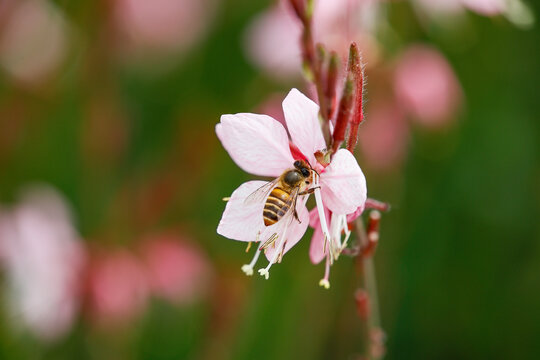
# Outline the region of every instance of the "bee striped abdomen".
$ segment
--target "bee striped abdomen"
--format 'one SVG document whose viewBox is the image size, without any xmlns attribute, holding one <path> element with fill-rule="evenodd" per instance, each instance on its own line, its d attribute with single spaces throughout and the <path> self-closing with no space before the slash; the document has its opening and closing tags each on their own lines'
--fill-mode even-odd
<svg viewBox="0 0 540 360">
<path fill-rule="evenodd" d="M 286 191 L 279 187 L 275 187 L 270 193 L 266 201 L 263 213 L 264 224 L 267 226 L 271 226 L 280 220 L 283 215 L 289 210 L 290 206 L 290 194 Z"/>
</svg>

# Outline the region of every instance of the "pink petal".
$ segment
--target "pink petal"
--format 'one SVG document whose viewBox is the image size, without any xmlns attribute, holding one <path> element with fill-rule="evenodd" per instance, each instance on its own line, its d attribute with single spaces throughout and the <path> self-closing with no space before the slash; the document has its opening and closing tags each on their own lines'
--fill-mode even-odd
<svg viewBox="0 0 540 360">
<path fill-rule="evenodd" d="M 264 203 L 245 204 L 244 199 L 267 182 L 261 181 L 250 181 L 244 183 L 233 192 L 227 204 L 217 229 L 217 233 L 223 236 L 234 240 L 245 241 L 255 241 L 257 232 L 265 227 L 263 220 L 263 211 Z"/>
<path fill-rule="evenodd" d="M 245 171 L 256 175 L 277 177 L 286 169 L 291 167 L 294 161 L 289 150 L 289 143 L 287 132 L 279 122 L 268 116 L 248 113 L 242 113 L 233 115 L 222 115 L 220 123 L 216 125 L 216 132 L 218 137 L 229 154 L 239 167 Z"/>
<path fill-rule="evenodd" d="M 310 259 L 313 264 L 317 264 L 321 262 L 325 257 L 324 246 L 324 238 L 322 230 L 319 219 L 318 212 L 316 208 L 315 208 L 310 211 L 310 226 L 314 228 L 314 232 L 311 241 L 309 253 Z M 325 213 L 327 217 L 327 221 L 330 221 L 330 212 L 326 209 Z"/>
<path fill-rule="evenodd" d="M 357 219 L 360 215 L 361 216 L 365 209 L 365 205 L 361 205 L 363 206 L 358 207 L 354 212 L 347 215 L 347 223 L 350 223 Z"/>
<path fill-rule="evenodd" d="M 286 237 L 287 241 L 285 246 L 284 253 L 288 251 L 295 245 L 296 245 L 305 233 L 307 229 L 309 222 L 309 214 L 307 209 L 303 201 L 298 200 L 297 208 L 298 216 L 301 222 L 299 223 L 295 218 L 291 223 L 288 228 Z M 269 247 L 265 254 L 268 260 L 271 261 L 274 255 L 277 248 Z M 261 236 L 266 238 L 272 234 L 267 232 Z M 271 227 L 266 228 L 270 229 Z M 277 241 L 279 242 L 279 238 Z"/>
<path fill-rule="evenodd" d="M 359 207 L 364 205 L 367 197 L 367 190 L 365 177 L 354 156 L 347 149 L 340 149 L 334 156 L 331 163 L 321 175 L 320 180 L 324 206 L 336 214 L 348 214 L 353 212 Z"/>
<path fill-rule="evenodd" d="M 283 109 L 289 133 L 293 142 L 307 158 L 312 165 L 316 164 L 313 153 L 326 147 L 322 133 L 320 123 L 318 118 L 319 106 L 299 91 L 296 89 L 292 89 L 283 102 Z"/>
</svg>

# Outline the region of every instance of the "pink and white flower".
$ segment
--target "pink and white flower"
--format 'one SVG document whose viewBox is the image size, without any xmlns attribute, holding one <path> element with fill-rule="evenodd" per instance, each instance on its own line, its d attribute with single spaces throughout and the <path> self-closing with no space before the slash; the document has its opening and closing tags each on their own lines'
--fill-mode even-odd
<svg viewBox="0 0 540 360">
<path fill-rule="evenodd" d="M 17 320 L 16 325 L 27 328 L 30 332 L 41 340 L 51 342 L 65 335 L 70 329 L 74 321 L 80 305 L 79 282 L 86 259 L 86 254 L 73 223 L 71 213 L 64 199 L 53 189 L 43 186 L 35 186 L 24 191 L 21 201 L 13 209 L 0 212 L 0 262 L 5 271 L 8 288 L 5 293 L 12 318 Z"/>
<path fill-rule="evenodd" d="M 364 205 L 367 194 L 365 178 L 354 156 L 347 149 L 339 149 L 326 167 L 318 163 L 314 154 L 318 151 L 325 151 L 326 146 L 318 118 L 319 106 L 296 89 L 292 89 L 284 100 L 282 105 L 288 132 L 278 120 L 266 115 L 244 113 L 222 116 L 221 121 L 216 127 L 216 133 L 225 148 L 236 163 L 245 171 L 258 176 L 277 177 L 292 167 L 295 160 L 302 159 L 307 160 L 314 170 L 314 181 L 313 185 L 320 222 L 320 229 L 326 238 L 322 251 L 330 262 L 337 257 L 343 246 L 340 239 L 330 233 L 326 221 L 325 212 L 331 211 L 336 219 L 342 219 Z M 284 222 L 280 221 L 270 226 L 265 226 L 263 220 L 264 201 L 252 204 L 244 202 L 248 196 L 263 185 L 265 181 L 248 181 L 234 191 L 228 201 L 217 231 L 221 235 L 234 240 L 249 242 L 266 242 L 271 236 L 276 235 L 274 246 L 266 249 L 265 254 L 269 261 L 269 265 L 258 272 L 268 279 L 270 266 L 281 260 L 281 256 L 296 244 L 303 237 L 309 222 L 309 213 L 306 207 L 307 196 L 299 196 L 296 208 L 300 221 Z M 261 252 L 260 247 L 250 264 L 244 265 L 241 269 L 250 276 Z"/>
</svg>

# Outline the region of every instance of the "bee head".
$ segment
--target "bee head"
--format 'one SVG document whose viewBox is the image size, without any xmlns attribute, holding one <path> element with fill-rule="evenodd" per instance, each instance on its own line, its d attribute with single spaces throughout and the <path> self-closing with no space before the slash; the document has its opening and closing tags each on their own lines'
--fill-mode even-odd
<svg viewBox="0 0 540 360">
<path fill-rule="evenodd" d="M 302 175 L 302 176 L 307 178 L 308 177 L 310 176 L 311 170 L 310 172 L 311 166 L 306 161 L 302 160 L 296 160 L 293 165 Z"/>
</svg>

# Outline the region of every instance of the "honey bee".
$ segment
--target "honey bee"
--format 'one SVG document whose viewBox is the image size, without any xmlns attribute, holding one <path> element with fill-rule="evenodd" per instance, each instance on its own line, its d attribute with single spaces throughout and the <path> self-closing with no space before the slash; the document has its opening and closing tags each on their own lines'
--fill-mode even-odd
<svg viewBox="0 0 540 360">
<path fill-rule="evenodd" d="M 301 222 L 296 211 L 296 204 L 298 196 L 310 194 L 316 189 L 310 187 L 313 182 L 314 172 L 316 173 L 309 163 L 304 160 L 298 160 L 293 163 L 294 168 L 289 169 L 283 172 L 283 174 L 274 180 L 263 185 L 248 196 L 245 201 L 247 203 L 264 202 L 264 206 L 262 214 L 265 226 L 270 226 L 275 224 L 280 221 L 287 222 L 291 221 L 293 217 L 300 223 Z"/>
</svg>

